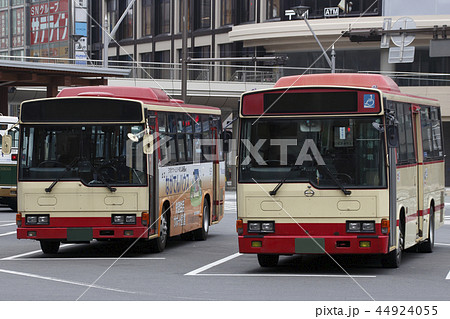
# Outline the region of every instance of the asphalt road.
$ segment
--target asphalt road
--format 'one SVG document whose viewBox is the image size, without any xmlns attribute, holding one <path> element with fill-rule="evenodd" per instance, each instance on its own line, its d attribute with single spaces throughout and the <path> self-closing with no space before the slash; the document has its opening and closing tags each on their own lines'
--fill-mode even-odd
<svg viewBox="0 0 450 319">
<path fill-rule="evenodd" d="M 430 254 L 408 252 L 403 255 L 402 266 L 398 269 L 384 269 L 379 266 L 378 260 L 365 257 L 340 257 L 334 261 L 325 256 L 302 257 L 296 256 L 281 256 L 279 266 L 274 269 L 259 268 L 255 255 L 238 255 L 235 227 L 236 207 L 233 193 L 227 193 L 225 217 L 220 223 L 211 227 L 208 240 L 201 242 L 184 240 L 177 238 L 170 240 L 165 251 L 159 254 L 149 253 L 146 246 L 140 243 L 132 247 L 123 257 L 119 258 L 127 248 L 127 244 L 96 242 L 90 244 L 62 245 L 59 255 L 49 257 L 42 254 L 38 242 L 27 240 L 17 240 L 15 233 L 15 213 L 4 207 L 0 208 L 0 301 L 22 300 L 27 301 L 76 301 L 117 301 L 147 300 L 151 301 L 331 301 L 450 301 L 450 197 L 446 206 L 446 224 L 436 232 L 436 243 L 434 252 Z"/>
</svg>

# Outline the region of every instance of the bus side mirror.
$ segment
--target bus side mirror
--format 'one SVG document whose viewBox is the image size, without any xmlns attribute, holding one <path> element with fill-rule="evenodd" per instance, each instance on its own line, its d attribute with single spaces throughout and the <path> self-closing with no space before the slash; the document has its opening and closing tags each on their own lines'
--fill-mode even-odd
<svg viewBox="0 0 450 319">
<path fill-rule="evenodd" d="M 2 136 L 2 150 L 3 154 L 8 155 L 11 153 L 12 141 L 12 136 L 8 134 L 4 134 L 6 135 Z"/>
<path fill-rule="evenodd" d="M 143 137 L 143 150 L 144 154 L 149 155 L 153 154 L 154 148 L 153 138 L 152 134 L 145 133 Z"/>
<path fill-rule="evenodd" d="M 389 148 L 395 148 L 399 147 L 399 136 L 398 127 L 393 125 L 389 125 L 386 129 L 386 133 L 387 143 Z"/>
<path fill-rule="evenodd" d="M 224 130 L 221 135 L 221 137 L 223 145 L 223 150 L 226 154 L 227 153 L 230 151 L 230 141 L 232 138 L 232 132 L 225 130 Z"/>
</svg>

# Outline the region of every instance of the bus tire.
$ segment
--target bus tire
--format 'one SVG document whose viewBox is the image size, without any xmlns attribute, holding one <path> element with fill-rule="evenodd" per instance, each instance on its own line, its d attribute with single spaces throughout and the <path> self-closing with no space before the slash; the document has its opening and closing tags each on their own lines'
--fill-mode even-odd
<svg viewBox="0 0 450 319">
<path fill-rule="evenodd" d="M 278 263 L 279 259 L 279 255 L 277 254 L 257 254 L 258 262 L 261 267 L 276 267 Z"/>
<path fill-rule="evenodd" d="M 429 229 L 428 236 L 427 240 L 424 241 L 418 244 L 418 251 L 424 253 L 430 253 L 432 252 L 434 247 L 435 229 L 434 212 L 434 208 L 432 207 L 430 208 Z"/>
<path fill-rule="evenodd" d="M 46 240 L 40 240 L 40 244 L 42 252 L 45 254 L 57 254 L 59 250 L 60 245 L 60 241 Z"/>
<path fill-rule="evenodd" d="M 163 251 L 165 248 L 168 240 L 169 234 L 169 221 L 168 223 L 169 217 L 169 206 L 165 205 L 162 212 L 160 220 L 160 230 L 159 237 L 156 238 L 150 241 L 151 250 L 158 253 Z"/>
<path fill-rule="evenodd" d="M 381 262 L 383 267 L 388 268 L 398 268 L 400 265 L 402 256 L 402 252 L 404 247 L 404 228 L 402 223 L 399 228 L 398 237 L 398 243 L 396 249 L 395 249 L 387 254 L 388 255 L 383 256 Z"/>
<path fill-rule="evenodd" d="M 202 212 L 202 224 L 201 228 L 194 230 L 194 239 L 198 241 L 203 241 L 207 239 L 209 230 L 210 216 L 210 209 L 208 200 L 205 197 Z"/>
</svg>

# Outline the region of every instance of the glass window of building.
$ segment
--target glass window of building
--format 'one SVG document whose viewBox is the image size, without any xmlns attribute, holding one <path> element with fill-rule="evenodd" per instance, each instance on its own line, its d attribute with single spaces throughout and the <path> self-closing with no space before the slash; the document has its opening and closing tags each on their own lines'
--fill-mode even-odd
<svg viewBox="0 0 450 319">
<path fill-rule="evenodd" d="M 239 23 L 243 23 L 254 22 L 255 20 L 255 0 L 245 0 L 241 1 L 238 1 L 238 11 Z"/>
<path fill-rule="evenodd" d="M 109 30 L 107 31 L 111 31 L 114 27 L 116 24 L 118 20 L 118 9 L 117 0 L 107 0 L 107 19 L 109 26 Z"/>
<path fill-rule="evenodd" d="M 24 4 L 24 0 L 11 0 L 11 6 L 22 5 Z"/>
<path fill-rule="evenodd" d="M 8 7 L 8 4 L 9 0 L 0 0 L 0 8 L 4 8 Z"/>
<path fill-rule="evenodd" d="M 205 29 L 210 28 L 211 24 L 211 0 L 195 0 L 194 3 L 194 23 L 195 29 Z"/>
<path fill-rule="evenodd" d="M 280 18 L 280 8 L 281 10 L 280 4 L 280 0 L 267 0 L 267 10 L 266 19 L 271 20 L 269 19 L 273 19 Z"/>
<path fill-rule="evenodd" d="M 133 38 L 133 7 L 128 10 L 127 14 L 124 19 L 120 25 L 119 30 L 119 34 L 118 36 L 119 40 L 125 39 L 129 39 Z M 132 0 L 128 0 L 126 1 L 119 1 L 119 14 L 122 15 Z"/>
<path fill-rule="evenodd" d="M 232 7 L 232 0 L 221 0 L 220 5 L 220 25 L 223 26 L 232 24 L 232 12 L 233 14 Z"/>
<path fill-rule="evenodd" d="M 12 21 L 11 22 L 12 46 L 13 48 L 22 47 L 24 46 L 24 8 L 22 7 L 20 8 L 12 9 L 11 12 Z"/>
<path fill-rule="evenodd" d="M 171 72 L 170 63 L 170 51 L 168 50 L 166 51 L 159 51 L 154 53 L 154 62 L 160 62 L 157 64 L 155 64 L 153 75 L 153 78 L 160 79 L 169 79 L 170 77 L 170 70 Z"/>
<path fill-rule="evenodd" d="M 170 0 L 157 0 L 155 1 L 156 9 L 156 30 L 157 34 L 165 34 L 170 33 Z"/>
<path fill-rule="evenodd" d="M 8 18 L 8 12 L 9 11 L 5 10 L 4 11 L 0 11 L 0 50 L 3 49 L 8 49 L 9 45 L 9 37 Z"/>
<path fill-rule="evenodd" d="M 143 0 L 142 3 L 142 35 L 144 36 L 148 36 L 152 35 L 152 14 L 153 0 Z"/>
</svg>

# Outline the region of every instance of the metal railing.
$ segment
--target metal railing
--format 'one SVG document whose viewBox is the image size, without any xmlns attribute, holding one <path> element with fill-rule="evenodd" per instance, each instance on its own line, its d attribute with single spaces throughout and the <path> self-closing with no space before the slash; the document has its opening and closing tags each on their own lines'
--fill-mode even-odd
<svg viewBox="0 0 450 319">
<path fill-rule="evenodd" d="M 197 81 L 242 82 L 270 83 L 274 83 L 281 77 L 291 75 L 325 73 L 330 73 L 330 68 L 317 68 L 295 67 L 240 64 L 233 64 L 222 62 L 200 63 L 188 63 L 188 81 Z M 139 79 L 181 80 L 181 63 L 143 62 L 109 60 L 108 68 L 126 68 L 131 70 L 129 77 Z M 450 74 L 444 73 L 395 72 L 369 71 L 363 71 L 348 69 L 336 69 L 337 73 L 350 72 L 376 74 L 383 74 L 391 77 L 400 86 L 450 86 Z M 41 63 L 68 64 L 79 64 L 88 67 L 102 67 L 102 60 L 88 60 L 88 61 L 63 58 L 29 57 L 5 56 L 0 56 L 0 60 L 23 61 Z"/>
</svg>

